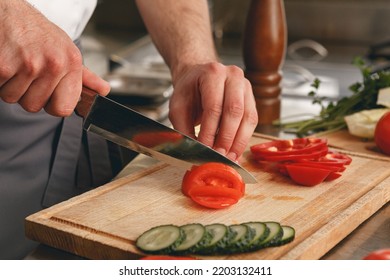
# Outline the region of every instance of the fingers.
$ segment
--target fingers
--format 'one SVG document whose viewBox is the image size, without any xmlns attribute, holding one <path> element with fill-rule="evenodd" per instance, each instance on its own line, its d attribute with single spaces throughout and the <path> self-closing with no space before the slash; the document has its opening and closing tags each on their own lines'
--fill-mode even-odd
<svg viewBox="0 0 390 280">
<path fill-rule="evenodd" d="M 185 99 L 181 98 L 179 99 L 172 99 L 170 103 L 169 114 L 169 118 L 174 128 L 184 134 L 192 138 L 196 139 L 195 129 L 196 123 L 193 117 L 193 111 L 196 103 L 187 102 L 189 101 Z M 174 96 L 176 96 L 174 92 Z"/>
<path fill-rule="evenodd" d="M 244 113 L 242 116 L 241 121 L 237 130 L 233 141 L 227 154 L 227 157 L 233 160 L 237 160 L 242 154 L 245 150 L 254 131 L 258 123 L 258 117 L 255 102 L 250 83 L 247 81 L 244 83 L 246 84 L 244 94 Z M 216 144 L 221 146 L 225 145 L 228 146 L 230 142 L 226 142 L 228 143 Z M 232 131 L 229 131 L 228 134 L 232 133 Z M 222 136 L 225 133 L 221 133 Z"/>
<path fill-rule="evenodd" d="M 64 76 L 57 85 L 50 97 L 49 101 L 44 108 L 46 112 L 52 115 L 62 117 L 68 116 L 72 114 L 78 102 L 81 91 L 82 84 L 81 75 L 81 68 L 80 71 L 71 72 Z"/>
<path fill-rule="evenodd" d="M 100 77 L 85 67 L 81 67 L 83 68 L 78 71 L 74 71 L 69 73 L 61 79 L 59 83 L 58 83 L 45 107 L 44 106 L 45 111 L 52 115 L 59 116 L 68 116 L 73 113 L 78 102 L 80 97 L 81 89 L 83 85 L 95 91 L 104 96 L 105 96 L 109 93 L 110 89 L 109 83 L 105 81 Z"/>
<path fill-rule="evenodd" d="M 20 72 L 15 75 L 4 82 L 0 89 L 0 96 L 6 103 L 18 103 L 27 111 L 33 113 L 38 112 L 43 109 L 48 113 L 54 116 L 65 117 L 73 113 L 75 107 L 79 99 L 82 83 L 83 82 L 91 88 L 103 95 L 107 95 L 110 90 L 109 84 L 98 76 L 85 67 L 73 70 L 68 72 L 64 71 L 55 71 L 56 67 L 47 67 L 45 73 L 38 73 L 27 75 L 26 72 Z"/>
<path fill-rule="evenodd" d="M 105 96 L 110 92 L 110 86 L 108 82 L 104 80 L 99 76 L 91 71 L 86 67 L 84 66 L 82 70 L 82 81 L 83 85 L 99 93 L 100 95 Z"/>
<path fill-rule="evenodd" d="M 233 153 L 233 151 L 230 151 L 241 123 L 242 118 L 244 114 L 245 107 L 244 101 L 245 85 L 243 77 L 239 71 L 234 68 L 230 72 L 236 71 L 226 78 L 224 93 L 225 97 L 223 103 L 223 114 L 221 115 L 221 119 L 218 134 L 215 140 L 214 147 L 216 150 L 223 154 L 228 154 L 234 161 L 237 157 L 237 153 Z"/>
<path fill-rule="evenodd" d="M 200 80 L 199 90 L 201 94 L 203 110 L 202 115 L 201 124 L 201 128 L 199 134 L 198 140 L 208 146 L 213 147 L 216 139 L 222 116 L 224 108 L 223 106 L 225 97 L 224 93 L 226 74 L 221 64 L 211 64 L 207 70 L 207 73 L 204 78 Z"/>
<path fill-rule="evenodd" d="M 203 113 L 202 117 L 201 130 L 199 134 L 199 140 L 235 161 L 242 155 L 256 127 L 258 120 L 256 108 L 251 86 L 248 80 L 244 78 L 243 71 L 239 68 L 235 66 L 229 66 L 224 69 L 224 76 L 219 73 L 218 77 L 213 77 L 209 71 L 208 79 L 205 79 L 206 83 L 201 87 L 202 93 Z"/>
<path fill-rule="evenodd" d="M 2 77 L 4 82 L 0 88 L 0 98 L 4 101 L 8 103 L 17 103 L 22 98 L 23 94 L 27 91 L 29 87 L 32 82 L 32 78 L 28 77 L 22 73 L 20 74 L 16 74 L 9 78 Z"/>
</svg>

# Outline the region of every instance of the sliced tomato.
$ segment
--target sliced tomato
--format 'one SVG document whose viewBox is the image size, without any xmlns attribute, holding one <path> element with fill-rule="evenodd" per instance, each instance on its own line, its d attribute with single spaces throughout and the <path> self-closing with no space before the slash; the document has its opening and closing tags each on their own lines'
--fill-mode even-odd
<svg viewBox="0 0 390 280">
<path fill-rule="evenodd" d="M 182 193 L 187 196 L 189 196 L 188 192 L 190 188 L 194 186 L 194 185 L 198 185 L 200 183 L 201 186 L 202 184 L 198 180 L 194 181 L 194 175 L 191 175 L 191 173 L 199 166 L 193 166 L 191 169 L 191 170 L 186 171 L 182 181 Z"/>
<path fill-rule="evenodd" d="M 325 165 L 321 165 L 323 164 L 313 161 L 310 161 L 306 162 L 296 162 L 281 164 L 281 167 L 288 165 L 303 166 L 315 168 L 325 169 L 330 171 L 333 172 L 340 172 L 344 170 L 344 168 L 339 166 Z"/>
<path fill-rule="evenodd" d="M 275 162 L 278 161 L 282 162 L 283 161 L 287 161 L 308 160 L 315 160 L 320 158 L 324 156 L 328 153 L 328 147 L 326 146 L 322 147 L 317 150 L 313 151 L 307 153 L 303 152 L 299 154 L 281 155 L 277 155 L 264 156 L 254 155 L 254 159 L 259 160 Z"/>
<path fill-rule="evenodd" d="M 190 189 L 188 193 L 192 200 L 197 203 L 203 206 L 208 208 L 219 209 L 225 208 L 237 203 L 242 196 L 241 192 L 236 189 L 217 186 L 209 187 L 211 186 L 197 186 Z"/>
<path fill-rule="evenodd" d="M 193 166 L 191 170 L 187 171 L 184 176 L 182 182 L 182 192 L 188 196 L 189 191 L 192 187 L 199 186 L 207 186 L 212 187 L 219 186 L 227 188 L 237 189 L 241 194 L 242 197 L 245 192 L 245 184 L 240 174 L 233 168 L 227 165 L 222 163 L 210 162 L 211 163 L 206 163 L 199 166 Z"/>
<path fill-rule="evenodd" d="M 336 163 L 340 163 L 345 165 L 349 165 L 352 161 L 352 158 L 345 154 L 343 154 L 336 152 L 329 151 L 327 155 L 323 158 L 320 159 L 320 161 L 327 162 Z"/>
<path fill-rule="evenodd" d="M 180 256 L 162 255 L 146 255 L 148 256 L 141 257 L 140 260 L 198 260 L 194 257 L 186 256 Z"/>
<path fill-rule="evenodd" d="M 315 167 L 306 166 L 302 166 L 291 164 L 293 165 L 286 165 L 286 169 L 288 174 L 293 181 L 301 185 L 306 186 L 313 186 L 318 184 L 322 182 L 330 175 L 331 171 L 328 170 Z"/>
<path fill-rule="evenodd" d="M 343 175 L 339 172 L 331 172 L 325 179 L 325 181 L 332 181 L 342 176 Z"/>
<path fill-rule="evenodd" d="M 309 153 L 320 149 L 327 146 L 327 142 L 326 139 L 318 138 L 300 138 L 285 140 L 276 140 L 264 143 L 257 144 L 250 147 L 252 153 L 256 156 L 270 156 L 279 155 L 277 156 L 286 155 L 295 155 L 305 153 Z"/>
<path fill-rule="evenodd" d="M 328 150 L 327 139 L 312 137 L 299 138 L 288 140 L 276 140 L 251 146 L 252 155 L 254 160 L 261 162 L 269 162 L 275 165 L 279 172 L 287 176 L 291 177 L 291 179 L 299 184 L 307 186 L 313 186 L 324 181 L 331 181 L 340 177 L 342 173 L 351 162 L 352 158 L 344 154 Z"/>
<path fill-rule="evenodd" d="M 295 161 L 301 163 L 306 163 L 320 166 L 324 166 L 343 167 L 345 170 L 345 165 L 349 165 L 352 161 L 352 158 L 351 158 L 347 155 L 331 151 L 327 151 L 329 152 L 325 155 L 317 159 L 299 159 Z"/>
<path fill-rule="evenodd" d="M 340 165 L 336 164 L 326 163 L 319 161 L 314 160 L 312 161 L 301 161 L 303 162 L 298 161 L 293 164 L 315 167 L 326 169 L 337 172 L 342 172 L 346 169 L 344 165 Z"/>
</svg>

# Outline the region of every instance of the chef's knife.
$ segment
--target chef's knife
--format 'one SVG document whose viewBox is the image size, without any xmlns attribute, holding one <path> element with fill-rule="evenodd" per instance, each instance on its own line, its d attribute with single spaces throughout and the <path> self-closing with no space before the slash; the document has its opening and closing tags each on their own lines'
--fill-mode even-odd
<svg viewBox="0 0 390 280">
<path fill-rule="evenodd" d="M 145 116 L 129 108 L 106 97 L 101 96 L 89 88 L 83 87 L 81 98 L 76 108 L 76 113 L 84 118 L 84 129 L 99 135 L 105 139 L 135 151 L 152 157 L 158 160 L 183 168 L 189 169 L 194 165 L 199 165 L 208 162 L 220 162 L 228 165 L 234 168 L 242 177 L 245 183 L 257 183 L 256 179 L 246 170 L 237 163 L 232 161 L 223 155 L 196 140 L 185 135 L 176 130 L 164 125 Z"/>
</svg>

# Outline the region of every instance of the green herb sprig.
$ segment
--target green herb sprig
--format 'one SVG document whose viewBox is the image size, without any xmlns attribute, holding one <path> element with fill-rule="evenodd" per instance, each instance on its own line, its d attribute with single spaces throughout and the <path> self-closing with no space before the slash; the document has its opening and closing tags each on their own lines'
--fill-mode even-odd
<svg viewBox="0 0 390 280">
<path fill-rule="evenodd" d="M 371 68 L 366 65 L 362 58 L 359 57 L 354 59 L 353 64 L 360 69 L 362 76 L 362 82 L 358 82 L 351 85 L 349 89 L 352 93 L 350 96 L 341 98 L 340 100 L 333 102 L 329 102 L 326 106 L 324 103 L 325 98 L 317 95 L 321 82 L 317 77 L 310 86 L 314 89 L 307 94 L 314 99 L 311 103 L 321 105 L 321 110 L 319 115 L 309 119 L 290 122 L 284 122 L 280 119 L 274 122 L 274 125 L 279 126 L 284 132 L 296 134 L 299 137 L 304 137 L 316 133 L 334 131 L 340 130 L 346 128 L 345 116 L 364 110 L 379 108 L 384 107 L 376 104 L 379 90 L 383 88 L 390 87 L 390 71 L 381 70 L 374 73 L 373 74 Z"/>
</svg>

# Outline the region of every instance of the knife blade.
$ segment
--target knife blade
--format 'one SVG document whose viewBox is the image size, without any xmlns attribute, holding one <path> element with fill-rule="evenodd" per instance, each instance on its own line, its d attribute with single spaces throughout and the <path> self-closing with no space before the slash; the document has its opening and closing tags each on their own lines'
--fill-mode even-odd
<svg viewBox="0 0 390 280">
<path fill-rule="evenodd" d="M 208 162 L 219 162 L 230 166 L 236 170 L 241 176 L 246 184 L 257 183 L 255 177 L 237 163 L 229 159 L 218 152 L 198 141 L 180 132 L 161 123 L 149 118 L 134 110 L 110 99 L 99 95 L 94 91 L 83 86 L 81 97 L 76 107 L 76 113 L 84 118 L 83 128 L 119 145 L 154 158 L 160 161 L 189 170 L 194 165 L 199 165 Z"/>
</svg>

